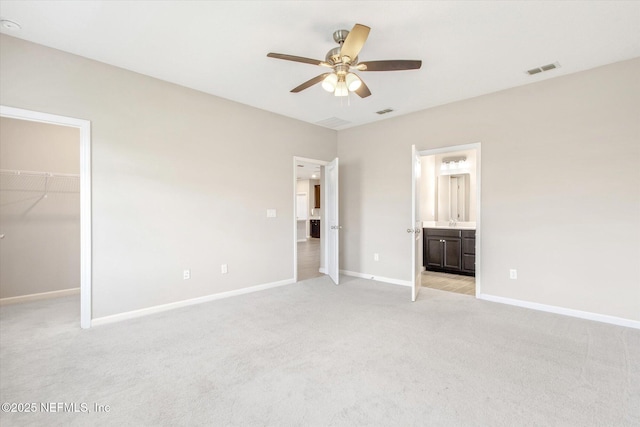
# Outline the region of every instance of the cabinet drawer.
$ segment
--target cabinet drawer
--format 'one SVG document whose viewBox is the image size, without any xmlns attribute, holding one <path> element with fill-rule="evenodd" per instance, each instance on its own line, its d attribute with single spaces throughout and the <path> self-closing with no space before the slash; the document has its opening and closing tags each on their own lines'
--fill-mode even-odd
<svg viewBox="0 0 640 427">
<path fill-rule="evenodd" d="M 447 229 L 425 228 L 424 230 L 425 234 L 431 236 L 454 237 L 460 237 L 461 230 L 450 229 L 452 230 Z"/>
<path fill-rule="evenodd" d="M 461 236 L 464 238 L 474 238 L 475 240 L 476 231 L 474 230 L 462 230 L 461 232 Z"/>
</svg>

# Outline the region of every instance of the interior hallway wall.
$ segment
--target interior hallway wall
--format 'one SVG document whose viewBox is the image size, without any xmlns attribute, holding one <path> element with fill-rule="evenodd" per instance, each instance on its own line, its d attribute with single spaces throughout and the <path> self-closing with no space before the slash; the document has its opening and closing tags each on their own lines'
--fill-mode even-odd
<svg viewBox="0 0 640 427">
<path fill-rule="evenodd" d="M 496 296 L 636 320 L 640 320 L 640 167 L 640 59 L 635 59 L 543 81 L 338 132 L 338 153 L 340 158 L 341 260 L 341 268 L 360 273 L 409 281 L 411 272 L 411 236 L 405 232 L 411 221 L 411 144 L 422 150 L 481 142 L 482 293 Z M 518 269 L 518 280 L 509 280 L 509 269 Z M 373 261 L 373 253 L 380 253 L 380 262 Z"/>
<path fill-rule="evenodd" d="M 92 149 L 93 317 L 101 317 L 257 285 L 282 282 L 293 279 L 293 200 L 291 196 L 292 158 L 296 156 L 325 160 L 332 160 L 337 153 L 335 131 L 281 116 L 85 58 L 3 35 L 0 39 L 0 103 L 4 105 L 89 120 L 92 126 Z M 277 218 L 266 218 L 267 208 L 277 209 Z M 183 269 L 191 269 L 191 280 L 182 280 Z M 228 274 L 221 275 L 221 264 L 228 264 Z"/>
<path fill-rule="evenodd" d="M 0 178 L 0 233 L 5 235 L 0 241 L 0 299 L 76 288 L 80 287 L 80 215 L 79 178 L 52 178 L 48 184 L 45 177 L 19 176 L 2 174 Z M 79 130 L 75 128 L 0 117 L 0 169 L 70 174 L 79 174 Z M 45 192 L 47 184 L 51 192 Z"/>
</svg>

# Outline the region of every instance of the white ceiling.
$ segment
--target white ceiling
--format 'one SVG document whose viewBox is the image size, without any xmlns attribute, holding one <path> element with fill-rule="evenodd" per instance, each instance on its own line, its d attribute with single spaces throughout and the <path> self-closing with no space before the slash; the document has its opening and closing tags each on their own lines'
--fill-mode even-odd
<svg viewBox="0 0 640 427">
<path fill-rule="evenodd" d="M 321 166 L 317 164 L 301 161 L 297 161 L 296 178 L 298 180 L 302 180 L 321 179 L 322 175 Z"/>
<path fill-rule="evenodd" d="M 16 31 L 1 28 L 4 33 L 311 123 L 337 118 L 349 122 L 343 126 L 324 125 L 342 129 L 496 91 L 640 56 L 640 2 L 598 1 L 470 1 L 460 2 L 380 1 L 376 2 L 340 1 L 14 1 L 0 0 L 0 16 L 20 23 L 23 29 Z M 325 71 L 322 67 L 267 58 L 267 52 L 277 52 L 323 60 L 327 51 L 336 46 L 331 34 L 338 29 L 351 29 L 356 22 L 372 27 L 370 35 L 360 54 L 360 61 L 392 59 L 422 59 L 422 70 L 412 71 L 360 73 L 373 94 L 365 100 L 351 94 L 348 101 L 330 94 L 317 85 L 297 94 L 289 93 L 290 89 Z M 526 75 L 525 70 L 558 61 L 562 68 L 532 76 Z M 391 107 L 395 112 L 381 116 L 374 112 Z"/>
</svg>

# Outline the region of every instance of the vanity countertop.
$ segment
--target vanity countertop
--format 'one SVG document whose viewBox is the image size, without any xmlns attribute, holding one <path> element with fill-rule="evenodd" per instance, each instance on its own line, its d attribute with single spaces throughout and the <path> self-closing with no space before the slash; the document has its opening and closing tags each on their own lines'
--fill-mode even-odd
<svg viewBox="0 0 640 427">
<path fill-rule="evenodd" d="M 454 226 L 449 225 L 449 222 L 441 221 L 423 221 L 423 228 L 449 229 L 472 230 L 476 230 L 476 222 L 456 222 Z"/>
</svg>

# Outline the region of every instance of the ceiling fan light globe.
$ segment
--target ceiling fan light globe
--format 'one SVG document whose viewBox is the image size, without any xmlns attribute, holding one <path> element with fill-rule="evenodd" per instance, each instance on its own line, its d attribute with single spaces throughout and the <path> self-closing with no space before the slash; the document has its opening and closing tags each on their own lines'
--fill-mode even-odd
<svg viewBox="0 0 640 427">
<path fill-rule="evenodd" d="M 348 89 L 345 81 L 339 81 L 335 89 L 334 95 L 338 97 L 347 96 L 348 96 Z"/>
<path fill-rule="evenodd" d="M 323 80 L 322 85 L 323 89 L 324 89 L 329 92 L 334 92 L 336 88 L 338 81 L 338 76 L 335 74 L 330 74 Z"/>
<path fill-rule="evenodd" d="M 358 76 L 352 73 L 348 73 L 345 78 L 345 81 L 349 91 L 355 91 L 360 88 L 362 82 Z"/>
</svg>

